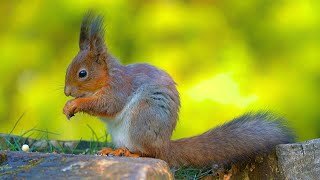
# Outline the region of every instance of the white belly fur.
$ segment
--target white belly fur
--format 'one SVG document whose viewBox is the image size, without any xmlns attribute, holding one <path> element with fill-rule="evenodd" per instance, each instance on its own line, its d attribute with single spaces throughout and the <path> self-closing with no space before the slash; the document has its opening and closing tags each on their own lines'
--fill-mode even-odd
<svg viewBox="0 0 320 180">
<path fill-rule="evenodd" d="M 124 108 L 115 118 L 111 119 L 101 118 L 102 121 L 107 123 L 107 125 L 108 133 L 111 135 L 113 144 L 118 148 L 126 148 L 130 150 L 131 151 L 137 151 L 136 146 L 133 146 L 132 142 L 129 135 L 129 128 L 131 125 L 131 113 L 132 107 L 133 107 L 138 104 L 140 93 L 139 94 L 135 94 L 130 101 Z"/>
</svg>

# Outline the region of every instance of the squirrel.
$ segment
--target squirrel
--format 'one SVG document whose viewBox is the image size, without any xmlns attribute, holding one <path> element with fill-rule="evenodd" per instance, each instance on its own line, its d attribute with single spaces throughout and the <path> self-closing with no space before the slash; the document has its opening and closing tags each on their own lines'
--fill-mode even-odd
<svg viewBox="0 0 320 180">
<path fill-rule="evenodd" d="M 223 165 L 248 161 L 257 155 L 267 153 L 274 149 L 276 145 L 293 142 L 295 137 L 292 132 L 285 124 L 283 118 L 275 116 L 268 112 L 247 113 L 229 122 L 194 137 L 175 140 L 170 139 L 177 122 L 180 105 L 180 99 L 175 83 L 169 74 L 149 64 L 137 64 L 123 65 L 109 53 L 104 40 L 104 31 L 103 16 L 89 11 L 83 18 L 81 23 L 79 45 L 80 50 L 68 67 L 66 72 L 64 94 L 75 98 L 65 104 L 63 112 L 69 120 L 75 113 L 82 112 L 98 117 L 107 124 L 108 132 L 111 136 L 113 144 L 119 149 L 104 148 L 97 154 L 106 155 L 137 157 L 151 157 L 161 159 L 167 162 L 170 167 L 180 167 L 184 166 L 201 167 L 212 166 L 216 164 Z"/>
</svg>

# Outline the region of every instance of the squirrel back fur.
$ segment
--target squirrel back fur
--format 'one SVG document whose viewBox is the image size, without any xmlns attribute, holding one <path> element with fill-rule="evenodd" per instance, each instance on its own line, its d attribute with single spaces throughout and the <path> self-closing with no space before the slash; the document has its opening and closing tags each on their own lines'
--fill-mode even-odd
<svg viewBox="0 0 320 180">
<path fill-rule="evenodd" d="M 235 163 L 249 160 L 258 154 L 271 151 L 278 144 L 292 142 L 293 136 L 289 129 L 285 127 L 282 118 L 273 116 L 269 113 L 252 113 L 246 114 L 212 130 L 194 137 L 171 141 L 171 135 L 175 128 L 180 107 L 180 98 L 174 81 L 166 72 L 148 64 L 121 65 L 116 59 L 111 56 L 104 42 L 104 29 L 102 16 L 98 16 L 88 12 L 82 20 L 79 44 L 80 51 L 67 68 L 65 83 L 65 95 L 75 97 L 67 102 L 63 110 L 68 119 L 78 112 L 82 112 L 99 117 L 108 124 L 109 132 L 116 147 L 128 150 L 141 156 L 153 157 L 165 160 L 173 167 L 186 166 L 202 167 L 217 164 Z"/>
</svg>

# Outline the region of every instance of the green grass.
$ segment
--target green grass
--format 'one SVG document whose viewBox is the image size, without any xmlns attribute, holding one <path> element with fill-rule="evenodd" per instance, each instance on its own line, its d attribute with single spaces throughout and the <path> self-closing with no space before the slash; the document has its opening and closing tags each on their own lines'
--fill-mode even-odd
<svg viewBox="0 0 320 180">
<path fill-rule="evenodd" d="M 9 133 L 8 136 L 4 136 L 0 139 L 5 142 L 0 142 L 0 150 L 22 151 L 21 147 L 25 144 L 29 144 L 29 152 L 42 152 L 49 153 L 82 154 L 86 154 L 90 155 L 95 154 L 104 147 L 109 147 L 114 148 L 111 142 L 107 142 L 107 138 L 108 134 L 107 133 L 102 137 L 98 137 L 96 133 L 91 126 L 87 125 L 89 129 L 90 129 L 92 133 L 92 137 L 90 141 L 85 141 L 81 139 L 78 141 L 55 141 L 49 139 L 49 135 L 59 135 L 58 133 L 52 132 L 45 130 L 38 129 L 35 127 L 28 130 L 24 132 L 17 136 L 12 134 L 12 133 L 25 114 L 23 113 L 18 119 Z M 28 138 L 35 135 L 37 135 L 35 139 Z"/>
<path fill-rule="evenodd" d="M 51 132 L 45 130 L 41 130 L 34 128 L 31 129 L 26 131 L 19 136 L 15 136 L 10 134 L 7 136 L 3 136 L 2 139 L 5 142 L 0 142 L 0 150 L 22 151 L 21 147 L 25 144 L 28 144 L 30 148 L 29 151 L 30 152 L 62 153 L 69 154 L 94 154 L 102 148 L 105 147 L 113 147 L 113 145 L 105 140 L 101 141 L 103 139 L 107 139 L 107 135 L 103 137 L 92 136 L 92 138 L 89 142 L 81 139 L 78 141 L 63 141 L 49 140 L 49 134 L 58 135 L 57 133 Z M 39 138 L 33 139 L 28 138 L 35 133 L 39 134 Z"/>
<path fill-rule="evenodd" d="M 22 133 L 18 136 L 10 135 L 16 127 L 20 120 L 22 119 L 23 115 L 21 115 L 10 132 L 8 136 L 4 136 L 1 143 L 1 136 L 0 139 L 0 150 L 22 151 L 21 146 L 27 143 L 30 147 L 29 152 L 59 153 L 68 154 L 74 154 L 93 155 L 95 154 L 104 147 L 114 148 L 111 142 L 108 142 L 107 139 L 108 134 L 106 132 L 104 137 L 98 137 L 94 130 L 91 126 L 87 125 L 92 133 L 92 137 L 90 141 L 84 141 L 80 139 L 79 141 L 54 141 L 49 139 L 49 135 L 59 135 L 59 134 L 45 130 L 41 130 L 34 127 Z M 181 168 L 177 169 L 171 169 L 176 179 L 189 179 L 195 180 L 203 178 L 212 175 L 212 171 L 209 169 L 182 168 Z M 40 136 L 35 139 L 29 139 L 30 136 L 36 134 Z M 70 142 L 74 143 L 70 146 Z"/>
<path fill-rule="evenodd" d="M 181 168 L 174 170 L 173 168 L 172 171 L 175 177 L 175 179 L 181 179 L 196 180 L 201 179 L 210 176 L 214 175 L 211 169 L 199 169 L 187 167 L 183 168 Z"/>
</svg>

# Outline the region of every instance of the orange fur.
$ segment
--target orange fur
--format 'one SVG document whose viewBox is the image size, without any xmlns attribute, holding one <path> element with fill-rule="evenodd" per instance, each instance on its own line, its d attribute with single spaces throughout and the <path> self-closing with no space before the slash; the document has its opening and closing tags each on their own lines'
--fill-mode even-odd
<svg viewBox="0 0 320 180">
<path fill-rule="evenodd" d="M 131 153 L 129 150 L 120 148 L 115 150 L 114 150 L 110 148 L 104 148 L 98 152 L 96 153 L 99 155 L 103 155 L 105 156 L 109 155 L 114 156 L 119 156 L 134 157 L 140 157 L 140 155 L 139 154 Z"/>
</svg>

